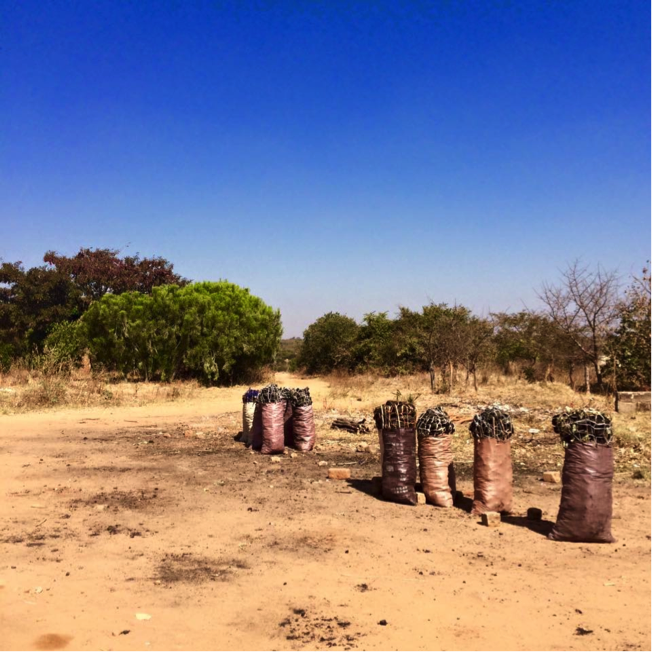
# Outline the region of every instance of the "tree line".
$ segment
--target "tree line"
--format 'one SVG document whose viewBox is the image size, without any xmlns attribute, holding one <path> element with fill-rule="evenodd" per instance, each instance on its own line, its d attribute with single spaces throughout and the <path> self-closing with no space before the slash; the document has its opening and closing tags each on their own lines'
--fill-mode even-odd
<svg viewBox="0 0 652 652">
<path fill-rule="evenodd" d="M 475 316 L 468 307 L 431 302 L 419 311 L 401 307 L 393 319 L 385 311 L 365 314 L 361 323 L 335 312 L 323 315 L 305 330 L 297 364 L 309 373 L 320 374 L 336 371 L 355 372 L 373 371 L 386 375 L 429 372 L 432 391 L 449 391 L 461 379 L 477 388 L 479 369 L 497 365 L 507 374 L 518 373 L 529 381 L 566 380 L 573 388 L 577 385 L 575 372 L 582 371 L 584 389 L 644 389 L 650 387 L 650 275 L 647 269 L 622 293 L 617 274 L 600 268 L 592 269 L 575 261 L 563 271 L 559 284 L 544 284 L 539 292 L 542 308 L 511 313 L 494 313 L 486 317 Z"/>
<path fill-rule="evenodd" d="M 27 269 L 19 262 L 0 264 L 0 369 L 7 371 L 16 362 L 55 371 L 67 370 L 79 364 L 83 355 L 88 355 L 93 367 L 115 372 L 129 378 L 151 380 L 171 380 L 177 378 L 196 378 L 207 384 L 225 384 L 245 382 L 274 361 L 282 333 L 280 314 L 243 288 L 225 281 L 192 283 L 175 273 L 172 263 L 160 257 L 121 256 L 119 251 L 107 249 L 82 249 L 72 257 L 46 252 L 43 265 Z"/>
</svg>

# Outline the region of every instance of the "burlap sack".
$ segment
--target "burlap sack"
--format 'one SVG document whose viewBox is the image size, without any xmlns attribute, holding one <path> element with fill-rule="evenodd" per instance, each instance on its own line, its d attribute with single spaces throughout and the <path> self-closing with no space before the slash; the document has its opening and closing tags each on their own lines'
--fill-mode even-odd
<svg viewBox="0 0 652 652">
<path fill-rule="evenodd" d="M 608 543 L 616 542 L 611 532 L 612 509 L 613 453 L 611 446 L 598 444 L 594 442 L 576 442 L 568 445 L 566 449 L 562 477 L 563 486 L 559 511 L 556 523 L 548 537 L 553 540 L 562 541 Z"/>
<path fill-rule="evenodd" d="M 286 401 L 282 401 L 275 403 L 269 403 L 261 405 L 262 439 L 261 454 L 267 454 L 284 453 L 284 416 L 286 405 Z"/>
<path fill-rule="evenodd" d="M 243 403 L 242 420 L 242 436 L 241 441 L 247 445 L 251 444 L 251 434 L 256 404 L 252 402 Z"/>
<path fill-rule="evenodd" d="M 292 447 L 294 443 L 293 428 L 293 407 L 290 401 L 285 402 L 286 405 L 284 413 L 284 444 L 288 447 Z"/>
<path fill-rule="evenodd" d="M 253 420 L 250 432 L 250 437 L 251 447 L 253 450 L 260 451 L 262 447 L 263 440 L 262 431 L 262 406 L 257 403 L 256 402 Z"/>
<path fill-rule="evenodd" d="M 417 475 L 416 470 L 416 437 L 414 428 L 383 429 L 380 435 L 383 447 L 382 460 L 382 496 L 387 500 L 403 504 L 417 505 L 417 498 L 415 488 Z"/>
<path fill-rule="evenodd" d="M 474 483 L 474 496 L 472 514 L 480 515 L 486 512 L 494 512 L 509 513 L 512 508 L 513 493 L 512 484 L 513 478 L 510 440 L 500 441 L 490 437 L 474 438 L 474 467 L 473 471 Z"/>
<path fill-rule="evenodd" d="M 420 437 L 418 450 L 420 473 L 422 488 L 428 503 L 441 507 L 452 507 L 456 488 L 450 435 L 442 435 L 437 437 L 431 436 Z"/>
<path fill-rule="evenodd" d="M 305 452 L 312 450 L 315 444 L 316 436 L 313 408 L 312 404 L 307 406 L 293 407 L 293 432 L 294 446 L 297 450 Z"/>
</svg>

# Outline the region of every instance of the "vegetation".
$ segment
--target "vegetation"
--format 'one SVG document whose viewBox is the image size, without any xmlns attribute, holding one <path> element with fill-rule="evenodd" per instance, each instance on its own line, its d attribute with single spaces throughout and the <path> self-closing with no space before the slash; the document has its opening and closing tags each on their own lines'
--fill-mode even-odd
<svg viewBox="0 0 652 652">
<path fill-rule="evenodd" d="M 371 371 L 387 376 L 429 372 L 431 391 L 446 392 L 458 385 L 463 373 L 465 385 L 471 380 L 477 392 L 479 371 L 497 365 L 508 375 L 517 375 L 530 382 L 565 379 L 574 390 L 577 385 L 588 391 L 593 383 L 599 391 L 648 388 L 650 381 L 650 274 L 645 269 L 642 278 L 635 279 L 624 297 L 620 296 L 617 274 L 598 268 L 595 272 L 574 262 L 564 271 L 559 285 L 544 285 L 541 294 L 543 309 L 539 312 L 525 310 L 517 313 L 495 313 L 486 318 L 476 316 L 465 306 L 429 303 L 418 312 L 402 307 L 393 320 L 385 313 L 369 313 L 359 325 L 352 318 L 329 312 L 307 328 L 298 361 L 310 373 L 346 372 L 359 373 Z M 584 372 L 584 384 L 576 382 L 576 371 Z"/>
<path fill-rule="evenodd" d="M 169 380 L 181 377 L 194 377 L 207 384 L 231 384 L 250 379 L 265 365 L 273 362 L 279 346 L 282 330 L 279 311 L 275 311 L 248 291 L 228 282 L 202 282 L 181 287 L 167 286 L 153 288 L 151 295 L 129 292 L 118 295 L 108 294 L 92 304 L 80 323 L 92 363 L 134 378 Z"/>
<path fill-rule="evenodd" d="M 56 324 L 77 321 L 93 301 L 108 293 L 119 294 L 130 290 L 150 294 L 154 287 L 169 284 L 184 285 L 186 281 L 174 273 L 172 264 L 160 257 L 141 258 L 137 255 L 120 258 L 118 251 L 106 249 L 81 249 L 75 256 L 67 257 L 51 251 L 44 255 L 46 265 L 25 269 L 20 262 L 0 264 L 0 365 L 6 369 L 15 360 L 30 355 L 42 353 L 46 339 Z"/>
<path fill-rule="evenodd" d="M 12 365 L 27 366 L 50 374 L 68 371 L 80 362 L 86 351 L 94 368 L 117 372 L 130 378 L 170 380 L 177 378 L 196 378 L 206 384 L 223 384 L 251 378 L 275 360 L 281 333 L 280 314 L 246 291 L 228 282 L 190 284 L 173 271 L 173 264 L 160 257 L 120 256 L 118 251 L 107 249 L 82 249 L 72 258 L 48 251 L 44 258 L 45 265 L 25 270 L 21 263 L 3 263 L 0 267 L 0 370 L 7 371 Z"/>
<path fill-rule="evenodd" d="M 618 327 L 612 335 L 609 342 L 610 359 L 606 367 L 614 369 L 617 387 L 622 390 L 650 389 L 651 368 L 650 363 L 652 354 L 651 347 L 651 282 L 649 269 L 644 269 L 640 278 L 634 278 L 623 299 L 618 306 L 620 319 Z"/>
</svg>

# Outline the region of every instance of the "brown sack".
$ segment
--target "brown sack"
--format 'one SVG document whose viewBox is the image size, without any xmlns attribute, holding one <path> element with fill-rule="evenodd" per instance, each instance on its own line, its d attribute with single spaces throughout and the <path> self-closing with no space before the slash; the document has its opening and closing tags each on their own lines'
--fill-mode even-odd
<svg viewBox="0 0 652 652">
<path fill-rule="evenodd" d="M 456 488 L 450 435 L 443 435 L 438 437 L 426 436 L 419 438 L 419 448 L 418 452 L 422 487 L 428 503 L 441 507 L 452 507 Z"/>
<path fill-rule="evenodd" d="M 293 408 L 293 431 L 294 447 L 298 450 L 304 452 L 311 451 L 315 445 L 316 435 L 313 408 L 312 404 Z"/>
<path fill-rule="evenodd" d="M 284 413 L 284 444 L 289 447 L 293 446 L 293 407 L 290 401 L 285 402 L 286 405 Z"/>
<path fill-rule="evenodd" d="M 616 542 L 611 532 L 612 508 L 613 452 L 611 446 L 601 445 L 594 442 L 575 442 L 566 447 L 562 478 L 563 483 L 560 506 L 558 516 L 549 538 L 558 541 L 609 543 Z"/>
<path fill-rule="evenodd" d="M 399 429 L 383 429 L 381 435 L 383 446 L 382 479 L 382 496 L 387 500 L 401 504 L 416 505 L 417 501 L 415 486 L 417 476 L 416 469 L 416 440 L 414 428 L 401 428 Z"/>
<path fill-rule="evenodd" d="M 261 451 L 263 439 L 262 436 L 262 407 L 260 404 L 256 403 L 251 429 L 249 435 L 252 450 Z"/>
<path fill-rule="evenodd" d="M 241 441 L 248 446 L 251 442 L 251 432 L 255 410 L 255 403 L 249 402 L 243 404 L 243 427 Z"/>
<path fill-rule="evenodd" d="M 512 486 L 513 479 L 511 453 L 511 442 L 507 440 L 502 441 L 489 437 L 474 439 L 474 466 L 473 470 L 474 484 L 474 500 L 471 514 L 480 515 L 487 512 L 494 512 L 509 513 L 512 508 L 513 491 Z"/>
<path fill-rule="evenodd" d="M 286 404 L 284 400 L 276 403 L 268 403 L 261 406 L 262 434 L 262 445 L 261 450 L 262 454 L 284 453 L 284 416 Z"/>
</svg>

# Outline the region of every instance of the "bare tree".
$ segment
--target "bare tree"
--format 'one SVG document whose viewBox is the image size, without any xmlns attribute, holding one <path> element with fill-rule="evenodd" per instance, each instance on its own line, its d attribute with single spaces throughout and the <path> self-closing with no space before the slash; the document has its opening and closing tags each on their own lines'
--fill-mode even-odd
<svg viewBox="0 0 652 652">
<path fill-rule="evenodd" d="M 562 278 L 559 285 L 544 284 L 538 295 L 546 307 L 546 313 L 578 350 L 584 359 L 586 366 L 586 383 L 588 392 L 588 366 L 593 365 L 598 385 L 603 387 L 603 376 L 601 368 L 604 348 L 617 323 L 620 284 L 617 272 L 606 270 L 600 266 L 593 270 L 576 260 L 562 272 Z"/>
</svg>

